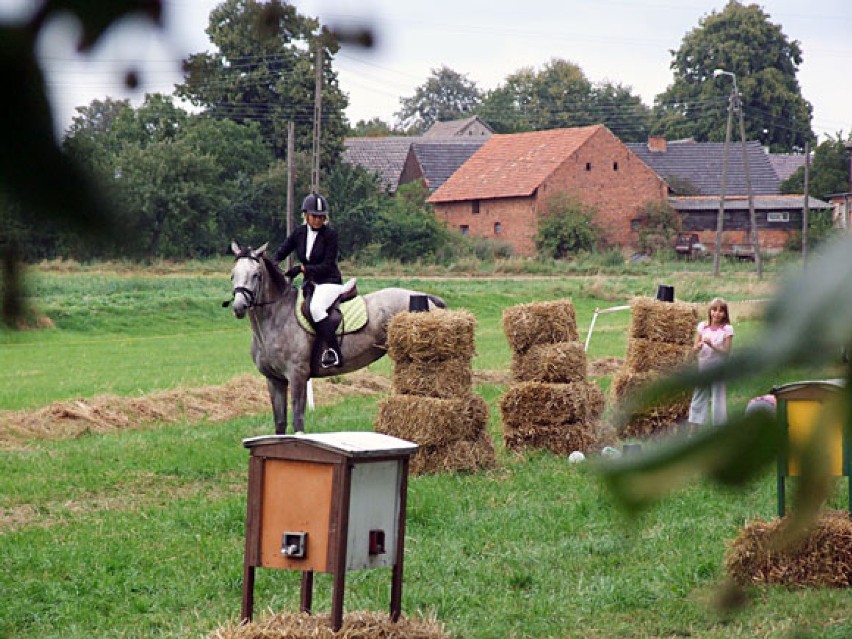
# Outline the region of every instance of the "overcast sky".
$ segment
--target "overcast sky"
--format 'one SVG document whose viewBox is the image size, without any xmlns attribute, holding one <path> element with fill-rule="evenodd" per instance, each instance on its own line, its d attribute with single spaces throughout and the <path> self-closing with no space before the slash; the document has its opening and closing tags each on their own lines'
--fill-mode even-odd
<svg viewBox="0 0 852 639">
<path fill-rule="evenodd" d="M 341 88 L 350 98 L 347 115 L 352 123 L 377 116 L 392 124 L 401 97 L 408 97 L 442 64 L 466 76 L 482 90 L 494 88 L 507 76 L 525 65 L 539 69 L 552 57 L 576 62 L 593 83 L 607 80 L 629 86 L 648 106 L 672 82 L 671 51 L 678 49 L 684 36 L 699 25 L 700 18 L 723 8 L 728 0 L 531 0 L 509 3 L 492 0 L 434 0 L 416 3 L 405 0 L 315 0 L 294 3 L 301 12 L 333 25 L 372 24 L 378 43 L 372 50 L 344 47 L 335 59 Z M 66 130 L 77 107 L 108 96 L 140 102 L 146 91 L 170 93 L 180 80 L 179 61 L 188 54 L 208 49 L 207 28 L 209 12 L 220 0 L 165 0 L 167 31 L 161 34 L 156 29 L 120 29 L 90 60 L 80 61 L 74 52 L 73 30 L 68 24 L 56 25 L 45 33 L 40 49 L 57 117 L 57 130 Z M 852 0 L 768 0 L 759 3 L 788 38 L 799 41 L 805 55 L 798 76 L 804 98 L 814 105 L 813 129 L 819 136 L 852 130 L 852 83 L 848 82 L 852 59 Z M 139 63 L 144 84 L 133 94 L 122 87 L 122 70 L 127 63 Z M 0 9 L 10 14 L 16 6 L 29 6 L 33 0 L 0 0 Z"/>
</svg>

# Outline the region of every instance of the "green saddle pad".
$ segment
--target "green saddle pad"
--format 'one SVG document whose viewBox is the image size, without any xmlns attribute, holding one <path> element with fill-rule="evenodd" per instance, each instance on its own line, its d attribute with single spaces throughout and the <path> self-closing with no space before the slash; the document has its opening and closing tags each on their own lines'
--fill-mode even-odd
<svg viewBox="0 0 852 639">
<path fill-rule="evenodd" d="M 366 326 L 368 319 L 366 303 L 363 296 L 358 295 L 354 299 L 341 303 L 340 308 L 343 318 L 336 332 L 338 335 L 355 332 Z M 296 315 L 302 328 L 312 334 L 316 333 L 308 320 L 301 311 L 304 298 L 303 290 L 299 289 L 296 304 Z"/>
</svg>

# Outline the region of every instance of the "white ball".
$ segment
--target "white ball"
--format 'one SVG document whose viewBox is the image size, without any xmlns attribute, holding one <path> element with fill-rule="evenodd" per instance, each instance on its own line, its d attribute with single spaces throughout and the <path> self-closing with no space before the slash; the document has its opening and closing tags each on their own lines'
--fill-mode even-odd
<svg viewBox="0 0 852 639">
<path fill-rule="evenodd" d="M 584 461 L 586 457 L 581 451 L 573 451 L 568 458 L 569 463 L 576 464 Z"/>
</svg>

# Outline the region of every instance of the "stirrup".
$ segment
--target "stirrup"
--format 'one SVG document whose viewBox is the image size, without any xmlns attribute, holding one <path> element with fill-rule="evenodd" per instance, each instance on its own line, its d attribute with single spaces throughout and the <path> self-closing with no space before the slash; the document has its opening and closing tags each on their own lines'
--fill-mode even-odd
<svg viewBox="0 0 852 639">
<path fill-rule="evenodd" d="M 328 368 L 332 367 L 339 366 L 340 362 L 339 356 L 335 350 L 330 348 L 326 348 L 322 354 L 320 363 L 323 368 Z"/>
</svg>

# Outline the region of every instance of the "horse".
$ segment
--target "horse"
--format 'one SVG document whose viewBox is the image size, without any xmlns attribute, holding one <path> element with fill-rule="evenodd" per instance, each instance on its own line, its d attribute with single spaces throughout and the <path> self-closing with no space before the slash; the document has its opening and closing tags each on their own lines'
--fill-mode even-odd
<svg viewBox="0 0 852 639">
<path fill-rule="evenodd" d="M 232 304 L 233 315 L 238 319 L 249 317 L 252 332 L 251 355 L 257 369 L 265 377 L 273 411 L 276 434 L 286 434 L 288 422 L 288 390 L 291 396 L 293 432 L 303 432 L 308 379 L 335 376 L 358 370 L 381 358 L 387 352 L 387 325 L 395 314 L 409 310 L 411 296 L 420 296 L 419 303 L 425 298 L 428 309 L 447 308 L 444 300 L 437 296 L 403 288 L 385 288 L 363 296 L 368 318 L 365 326 L 356 332 L 345 333 L 340 341 L 344 362 L 340 367 L 322 368 L 319 363 L 318 349 L 314 349 L 315 336 L 302 327 L 297 316 L 301 311 L 296 307 L 300 289 L 265 255 L 269 242 L 256 249 L 240 247 L 237 242 L 231 242 L 231 250 L 236 255 L 231 273 L 232 299 L 222 305 Z"/>
</svg>

